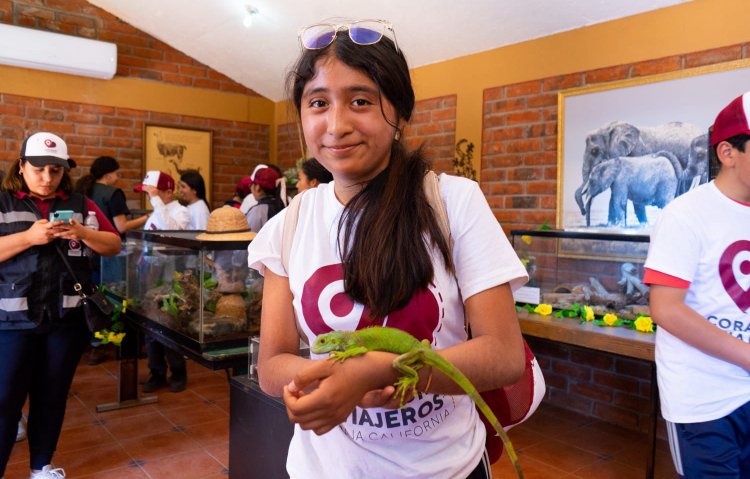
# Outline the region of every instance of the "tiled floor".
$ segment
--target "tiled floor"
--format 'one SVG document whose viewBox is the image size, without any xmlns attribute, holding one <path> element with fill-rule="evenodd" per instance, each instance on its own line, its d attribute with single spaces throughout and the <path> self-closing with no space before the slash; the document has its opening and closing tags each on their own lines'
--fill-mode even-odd
<svg viewBox="0 0 750 479">
<path fill-rule="evenodd" d="M 228 472 L 229 387 L 224 371 L 213 372 L 189 361 L 189 382 L 187 391 L 177 394 L 161 389 L 158 403 L 96 414 L 96 406 L 116 399 L 118 363 L 111 359 L 97 366 L 80 365 L 72 389 L 62 435 L 54 461 L 55 465 L 65 468 L 68 478 L 77 479 L 107 478 L 198 479 L 227 478 Z M 527 479 L 575 478 L 621 479 L 643 478 L 646 464 L 646 440 L 645 436 L 545 404 L 530 420 L 509 432 Z M 28 451 L 24 440 L 14 449 L 4 479 L 28 478 Z M 656 479 L 676 478 L 665 443 L 658 445 Z M 503 456 L 493 467 L 494 478 L 515 477 L 507 457 Z M 145 365 L 141 363 L 140 374 L 145 375 Z"/>
</svg>

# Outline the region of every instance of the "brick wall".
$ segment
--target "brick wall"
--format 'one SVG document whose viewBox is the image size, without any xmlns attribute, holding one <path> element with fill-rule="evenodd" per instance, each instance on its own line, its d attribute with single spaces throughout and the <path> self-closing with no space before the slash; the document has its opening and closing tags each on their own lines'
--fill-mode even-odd
<svg viewBox="0 0 750 479">
<path fill-rule="evenodd" d="M 749 43 L 728 47 L 537 80 L 487 89 L 484 93 L 481 185 L 496 216 L 506 231 L 517 228 L 535 228 L 545 223 L 554 226 L 556 221 L 557 169 L 557 93 L 562 90 L 657 74 L 747 58 Z M 559 406 L 645 432 L 649 419 L 650 372 L 648 363 L 540 339 L 527 338 L 541 365 L 548 387 L 545 399 Z M 557 276 L 584 281 L 597 262 L 561 260 L 554 258 L 554 265 L 538 264 L 541 273 L 547 267 L 555 267 Z M 619 272 L 602 270 L 595 275 L 612 288 Z M 560 275 L 559 268 L 579 271 L 583 276 L 574 279 L 574 273 Z M 658 434 L 664 438 L 663 424 Z"/>
<path fill-rule="evenodd" d="M 218 206 L 231 197 L 234 187 L 241 177 L 250 173 L 254 164 L 267 161 L 269 156 L 269 127 L 256 124 L 106 106 L 18 96 L 0 93 L 0 165 L 4 168 L 17 157 L 23 138 L 30 132 L 45 130 L 59 134 L 69 145 L 70 153 L 78 162 L 79 167 L 72 173 L 75 179 L 88 172 L 88 167 L 98 155 L 113 155 L 121 164 L 122 185 L 132 206 L 139 207 L 142 198 L 131 190 L 142 174 L 143 125 L 149 123 L 178 127 L 213 130 L 213 164 L 211 192 L 212 206 Z M 0 22 L 37 29 L 69 34 L 117 43 L 118 49 L 118 75 L 184 86 L 252 95 L 256 93 L 83 0 L 42 0 L 0 1 Z"/>
<path fill-rule="evenodd" d="M 482 187 L 496 216 L 506 231 L 515 228 L 532 228 L 543 224 L 556 225 L 557 168 L 557 95 L 559 91 L 576 87 L 597 85 L 612 81 L 629 79 L 747 58 L 749 43 L 717 49 L 576 73 L 486 89 L 484 94 L 481 181 Z"/>
<path fill-rule="evenodd" d="M 412 118 L 404 133 L 404 139 L 408 148 L 413 149 L 424 143 L 427 158 L 432 162 L 433 169 L 439 172 L 453 172 L 453 167 L 456 121 L 456 95 L 421 100 L 416 102 Z M 277 154 L 278 162 L 281 168 L 293 167 L 300 154 L 299 135 L 295 122 L 278 126 Z"/>
<path fill-rule="evenodd" d="M 117 158 L 121 165 L 121 185 L 133 206 L 140 204 L 141 196 L 131 190 L 142 177 L 143 128 L 146 122 L 188 128 L 208 129 L 213 131 L 213 150 L 212 201 L 216 207 L 231 197 L 234 187 L 241 177 L 250 173 L 253 165 L 267 160 L 268 152 L 269 126 L 121 108 L 42 99 L 0 93 L 0 164 L 4 170 L 17 158 L 26 131 L 50 131 L 60 135 L 66 142 L 69 148 L 69 154 L 81 164 L 88 165 L 99 155 L 109 155 Z M 76 167 L 71 174 L 77 179 L 88 169 Z"/>
</svg>

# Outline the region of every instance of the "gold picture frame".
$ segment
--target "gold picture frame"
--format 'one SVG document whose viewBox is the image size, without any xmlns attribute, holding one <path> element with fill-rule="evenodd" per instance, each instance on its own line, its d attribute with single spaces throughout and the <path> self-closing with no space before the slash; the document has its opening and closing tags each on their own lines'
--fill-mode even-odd
<svg viewBox="0 0 750 479">
<path fill-rule="evenodd" d="M 707 132 L 717 113 L 734 98 L 745 92 L 750 81 L 750 59 L 730 62 L 657 75 L 565 90 L 558 93 L 558 150 L 557 229 L 571 231 L 648 234 L 663 206 L 651 204 L 644 206 L 642 198 L 637 211 L 629 192 L 623 204 L 622 182 L 617 188 L 603 186 L 601 181 L 594 189 L 589 189 L 591 183 L 584 175 L 584 165 L 591 171 L 601 162 L 617 158 L 629 163 L 654 156 L 658 158 L 659 152 L 668 151 L 658 160 L 666 179 L 668 170 L 677 175 L 678 184 L 672 196 L 666 195 L 667 201 L 708 180 L 707 176 L 690 176 L 688 154 L 692 151 L 698 151 L 707 140 Z M 641 152 L 613 149 L 600 154 L 599 160 L 591 160 L 592 145 L 604 144 L 605 140 L 601 140 L 612 125 L 628 125 L 636 127 L 641 140 L 645 142 L 646 134 L 654 136 L 674 123 L 681 123 L 683 138 L 700 139 L 700 143 L 688 143 L 688 153 L 680 145 L 661 148 L 654 152 L 647 151 L 650 146 L 638 146 Z M 708 160 L 704 149 L 702 158 L 694 161 L 702 167 L 704 160 L 707 172 Z M 682 165 L 682 176 L 678 175 L 675 159 Z M 594 191 L 594 198 L 581 193 Z M 618 143 L 611 135 L 609 145 Z M 620 201 L 610 201 L 614 193 Z M 650 167 L 648 171 L 653 175 L 656 167 Z M 627 151 L 615 156 L 614 151 Z M 595 178 L 604 178 L 603 173 Z M 646 183 L 635 183 L 640 187 Z"/>
<path fill-rule="evenodd" d="M 144 156 L 142 176 L 145 176 L 146 171 L 157 170 L 167 173 L 174 178 L 175 184 L 179 183 L 180 177 L 183 172 L 190 169 L 197 170 L 205 181 L 207 202 L 210 206 L 212 178 L 212 130 L 185 128 L 166 125 L 146 124 L 144 128 L 143 150 Z M 144 197 L 143 201 L 146 208 L 151 207 Z"/>
</svg>

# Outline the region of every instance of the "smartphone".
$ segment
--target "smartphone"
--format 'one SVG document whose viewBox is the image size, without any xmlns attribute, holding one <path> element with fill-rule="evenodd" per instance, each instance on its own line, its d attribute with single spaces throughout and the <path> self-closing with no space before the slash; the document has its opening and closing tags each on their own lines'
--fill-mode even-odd
<svg viewBox="0 0 750 479">
<path fill-rule="evenodd" d="M 62 221 L 66 224 L 69 224 L 74 215 L 74 210 L 58 210 L 56 211 L 50 212 L 49 217 L 49 221 Z"/>
</svg>

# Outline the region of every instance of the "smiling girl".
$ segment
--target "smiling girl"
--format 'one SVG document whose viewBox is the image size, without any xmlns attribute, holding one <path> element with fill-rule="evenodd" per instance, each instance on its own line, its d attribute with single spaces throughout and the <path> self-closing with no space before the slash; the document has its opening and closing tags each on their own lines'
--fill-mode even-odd
<svg viewBox="0 0 750 479">
<path fill-rule="evenodd" d="M 286 210 L 270 220 L 249 247 L 249 264 L 265 275 L 259 367 L 260 386 L 270 395 L 283 396 L 289 417 L 296 425 L 286 464 L 290 477 L 489 478 L 489 468 L 484 459 L 485 430 L 470 399 L 450 379 L 429 367 L 421 368 L 418 392 L 402 410 L 392 396 L 397 375 L 391 365 L 394 354 L 373 351 L 339 364 L 318 356 L 307 360 L 297 355 L 300 335 L 310 344 L 318 334 L 336 330 L 354 330 L 373 325 L 389 325 L 431 342 L 434 349 L 457 366 L 481 391 L 516 382 L 524 370 L 524 349 L 510 289 L 526 282 L 526 274 L 475 181 L 441 174 L 439 191 L 448 213 L 452 238 L 444 237 L 422 187 L 428 165 L 421 151 L 408 152 L 401 140 L 416 103 L 407 64 L 388 22 L 367 20 L 336 25 L 320 24 L 305 28 L 300 35 L 304 50 L 290 77 L 290 95 L 299 115 L 307 149 L 333 176 L 333 181 L 303 193 L 287 271 L 280 258 Z M 474 337 L 467 341 L 466 322 Z"/>
</svg>

